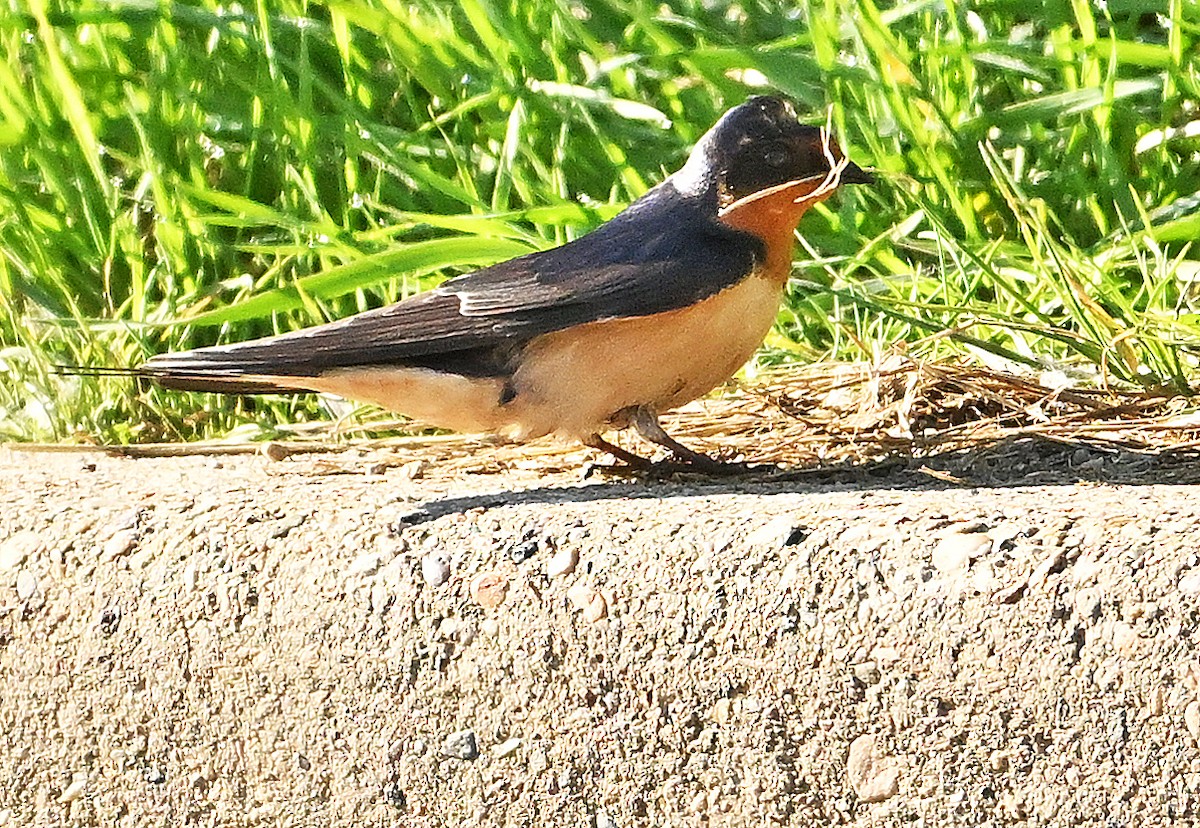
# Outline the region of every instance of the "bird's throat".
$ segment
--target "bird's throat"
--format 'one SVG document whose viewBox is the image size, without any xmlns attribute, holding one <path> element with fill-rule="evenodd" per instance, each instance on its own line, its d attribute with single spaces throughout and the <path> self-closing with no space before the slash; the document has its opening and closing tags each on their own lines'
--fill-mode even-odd
<svg viewBox="0 0 1200 828">
<path fill-rule="evenodd" d="M 773 280 L 786 281 L 790 273 L 794 233 L 802 217 L 809 207 L 829 197 L 836 188 L 826 186 L 822 178 L 792 182 L 744 197 L 723 208 L 718 215 L 719 220 L 730 227 L 753 234 L 765 243 L 767 252 L 763 274 Z"/>
</svg>

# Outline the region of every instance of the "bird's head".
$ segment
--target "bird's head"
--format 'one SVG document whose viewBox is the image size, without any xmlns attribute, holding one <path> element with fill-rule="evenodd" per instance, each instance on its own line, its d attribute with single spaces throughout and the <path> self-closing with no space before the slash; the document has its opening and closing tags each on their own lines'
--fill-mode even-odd
<svg viewBox="0 0 1200 828">
<path fill-rule="evenodd" d="M 672 177 L 675 187 L 687 195 L 715 195 L 717 207 L 723 211 L 743 200 L 791 186 L 796 196 L 807 204 L 826 196 L 842 184 L 873 183 L 873 176 L 845 157 L 826 129 L 800 124 L 792 104 L 780 97 L 757 96 L 731 109 L 700 139 L 684 167 Z"/>
</svg>

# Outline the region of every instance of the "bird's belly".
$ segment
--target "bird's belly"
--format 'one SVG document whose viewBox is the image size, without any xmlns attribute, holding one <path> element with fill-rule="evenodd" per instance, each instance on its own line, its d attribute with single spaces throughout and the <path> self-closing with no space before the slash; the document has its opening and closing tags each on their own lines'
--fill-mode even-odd
<svg viewBox="0 0 1200 828">
<path fill-rule="evenodd" d="M 510 422 L 504 430 L 518 440 L 553 432 L 565 437 L 582 438 L 603 429 L 616 413 L 633 406 L 648 405 L 661 412 L 699 397 L 731 377 L 756 351 L 776 318 L 783 291 L 783 282 L 754 273 L 739 283 L 690 307 L 642 317 L 596 322 L 543 335 L 535 339 L 524 351 L 511 383 L 517 395 L 508 405 Z"/>
<path fill-rule="evenodd" d="M 505 383 L 503 379 L 487 377 L 479 378 L 428 369 L 379 365 L 333 370 L 314 378 L 277 378 L 278 384 L 333 394 L 362 402 L 373 403 L 419 421 L 423 424 L 468 433 L 502 432 L 510 425 L 511 419 L 501 403 Z"/>
</svg>

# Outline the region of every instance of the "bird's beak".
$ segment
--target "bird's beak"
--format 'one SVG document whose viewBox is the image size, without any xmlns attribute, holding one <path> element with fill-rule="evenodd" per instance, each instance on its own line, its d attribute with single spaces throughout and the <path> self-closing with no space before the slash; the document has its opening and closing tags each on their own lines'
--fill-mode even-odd
<svg viewBox="0 0 1200 828">
<path fill-rule="evenodd" d="M 873 174 L 864 170 L 852 161 L 847 161 L 846 165 L 842 168 L 839 179 L 839 184 L 874 184 L 877 179 Z"/>
</svg>

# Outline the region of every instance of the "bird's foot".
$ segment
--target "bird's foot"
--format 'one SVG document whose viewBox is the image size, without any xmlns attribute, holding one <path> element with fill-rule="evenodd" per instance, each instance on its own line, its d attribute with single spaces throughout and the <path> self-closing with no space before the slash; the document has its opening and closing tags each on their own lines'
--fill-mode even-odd
<svg viewBox="0 0 1200 828">
<path fill-rule="evenodd" d="M 652 460 L 621 448 L 605 440 L 597 434 L 583 441 L 585 445 L 606 452 L 620 461 L 621 465 L 599 465 L 590 467 L 587 477 L 596 472 L 628 477 L 632 476 L 658 478 L 666 478 L 681 474 L 725 477 L 759 472 L 773 468 L 768 466 L 753 466 L 743 463 L 723 461 L 690 449 L 672 440 L 673 445 L 666 446 L 671 453 L 670 458 L 663 460 Z"/>
<path fill-rule="evenodd" d="M 676 460 L 689 466 L 693 471 L 713 476 L 730 476 L 763 470 L 746 464 L 720 460 L 689 448 L 678 441 L 665 432 L 658 420 L 657 413 L 650 406 L 639 406 L 629 414 L 629 423 L 645 440 L 668 449 Z"/>
</svg>

